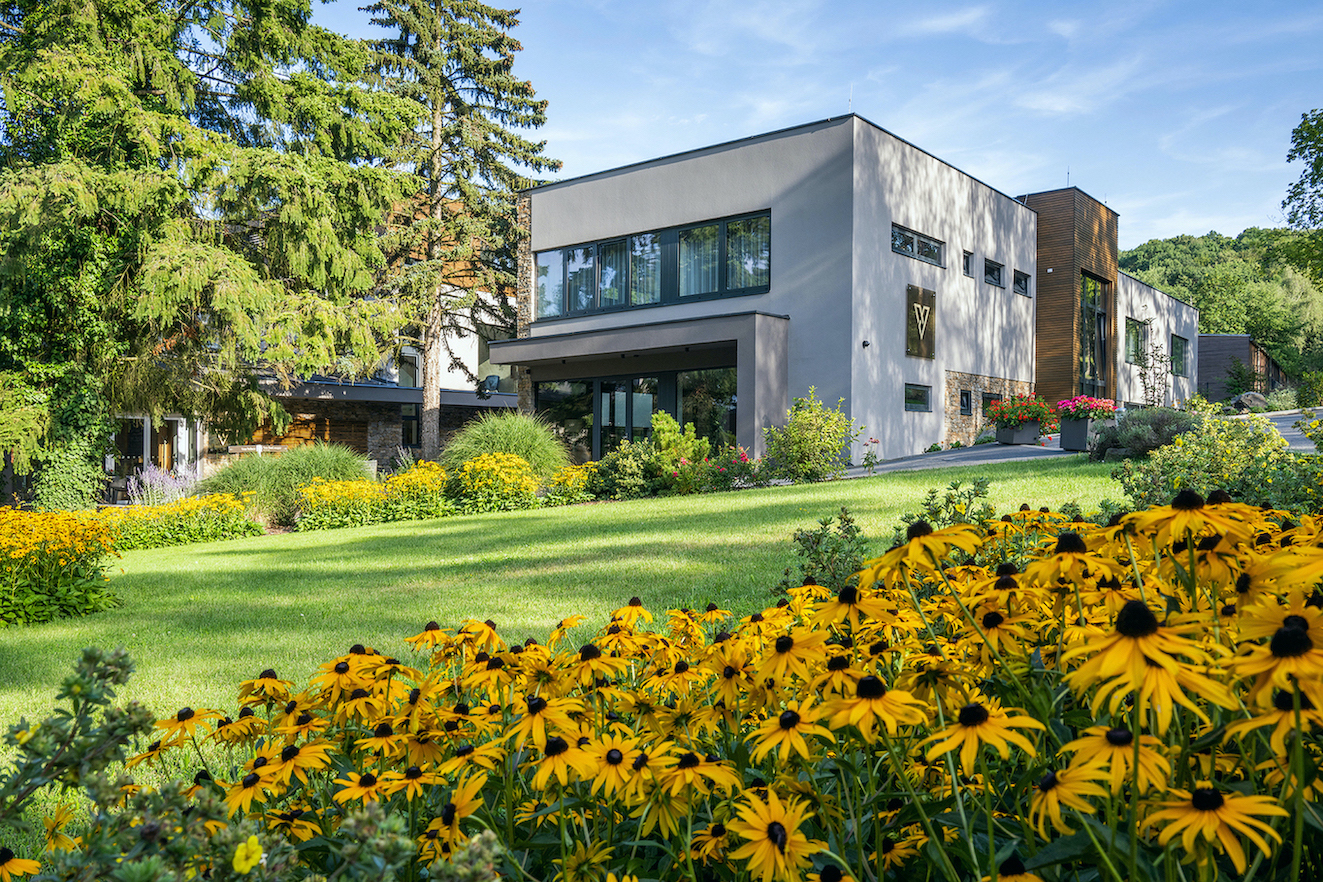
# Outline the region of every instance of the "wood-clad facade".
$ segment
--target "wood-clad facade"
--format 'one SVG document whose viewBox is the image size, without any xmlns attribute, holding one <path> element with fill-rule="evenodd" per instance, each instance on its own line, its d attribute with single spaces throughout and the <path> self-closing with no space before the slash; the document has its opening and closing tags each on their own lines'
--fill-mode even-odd
<svg viewBox="0 0 1323 882">
<path fill-rule="evenodd" d="M 1100 282 L 1103 324 L 1096 336 L 1099 389 L 1095 391 L 1102 397 L 1115 398 L 1117 386 L 1114 368 L 1118 335 L 1116 292 L 1118 268 L 1118 214 L 1076 187 L 1021 196 L 1022 201 L 1037 212 L 1037 241 L 1036 392 L 1050 403 L 1087 391 L 1082 387 L 1081 366 L 1084 361 L 1082 328 L 1087 319 L 1082 289 L 1085 276 Z"/>
</svg>

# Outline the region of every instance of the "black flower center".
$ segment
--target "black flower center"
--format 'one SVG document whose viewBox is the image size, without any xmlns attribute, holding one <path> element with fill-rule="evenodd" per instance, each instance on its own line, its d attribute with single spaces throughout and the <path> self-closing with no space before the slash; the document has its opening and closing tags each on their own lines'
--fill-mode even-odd
<svg viewBox="0 0 1323 882">
<path fill-rule="evenodd" d="M 783 654 L 788 652 L 794 647 L 794 641 L 792 637 L 788 635 L 781 635 L 775 642 L 774 648 L 777 653 Z"/>
<path fill-rule="evenodd" d="M 649 756 L 645 753 L 641 752 L 639 756 L 635 758 L 632 764 L 633 770 L 638 771 L 644 768 L 647 764 L 649 760 Z"/>
<path fill-rule="evenodd" d="M 369 697 L 369 692 L 366 690 L 361 688 L 357 688 L 350 693 L 349 700 L 354 701 L 360 700 Z"/>
<path fill-rule="evenodd" d="M 195 776 L 193 780 L 196 785 L 201 785 L 212 780 L 212 776 L 205 770 L 200 770 Z"/>
<path fill-rule="evenodd" d="M 727 831 L 724 825 L 719 822 L 712 824 L 709 831 L 712 838 L 719 838 L 725 835 Z"/>
<path fill-rule="evenodd" d="M 1309 628 L 1309 623 L 1304 617 L 1297 615 L 1288 615 L 1283 620 L 1282 627 L 1291 628 L 1296 628 L 1302 631 L 1307 631 Z"/>
<path fill-rule="evenodd" d="M 642 607 L 642 602 L 638 596 L 634 596 L 628 601 L 628 605 L 632 607 Z"/>
<path fill-rule="evenodd" d="M 406 780 L 419 780 L 422 776 L 422 770 L 416 766 L 411 766 L 405 771 L 404 776 Z"/>
<path fill-rule="evenodd" d="M 1061 554 L 1065 553 L 1076 554 L 1083 554 L 1087 552 L 1087 547 L 1084 541 L 1078 533 L 1068 531 L 1059 534 L 1058 541 L 1055 548 L 1055 554 Z"/>
<path fill-rule="evenodd" d="M 1192 511 L 1200 509 L 1205 505 L 1205 501 L 1203 497 L 1197 493 L 1187 489 L 1179 492 L 1174 498 L 1171 504 L 1171 508 L 1181 511 Z"/>
<path fill-rule="evenodd" d="M 986 722 L 989 718 L 989 714 L 987 710 L 983 705 L 974 703 L 964 706 L 960 711 L 958 715 L 959 724 L 965 727 L 971 727 L 978 726 Z"/>
<path fill-rule="evenodd" d="M 1125 637 L 1135 639 L 1155 634 L 1159 626 L 1156 617 L 1144 602 L 1140 600 L 1129 600 L 1122 608 L 1118 614 L 1116 624 L 1117 631 Z"/>
<path fill-rule="evenodd" d="M 241 720 L 255 715 L 253 708 L 245 706 L 239 713 L 238 718 Z"/>
<path fill-rule="evenodd" d="M 677 764 L 677 768 L 684 769 L 694 768 L 701 764 L 701 760 L 696 754 L 689 752 L 681 756 Z"/>
<path fill-rule="evenodd" d="M 374 730 L 374 737 L 380 738 L 391 737 L 394 733 L 393 728 L 389 722 L 382 722 Z"/>
<path fill-rule="evenodd" d="M 767 831 L 767 837 L 769 841 L 773 843 L 783 855 L 786 851 L 788 840 L 788 834 L 784 825 L 777 821 L 773 821 L 768 824 Z"/>
<path fill-rule="evenodd" d="M 847 605 L 854 605 L 858 603 L 859 599 L 858 589 L 854 586 L 845 586 L 839 592 L 837 598 L 839 603 Z"/>
<path fill-rule="evenodd" d="M 859 682 L 857 688 L 857 694 L 859 698 L 869 700 L 882 698 L 886 693 L 887 689 L 885 684 L 880 678 L 870 675 L 862 678 Z"/>
<path fill-rule="evenodd" d="M 269 764 L 269 759 L 264 756 L 258 756 L 253 761 L 252 768 L 256 769 L 264 767 Z"/>
<path fill-rule="evenodd" d="M 1130 730 L 1123 728 L 1112 728 L 1105 735 L 1107 742 L 1113 746 L 1122 747 L 1133 744 L 1134 735 Z"/>
<path fill-rule="evenodd" d="M 442 810 L 440 817 L 444 825 L 449 826 L 454 823 L 457 811 L 453 802 L 448 802 Z"/>
<path fill-rule="evenodd" d="M 1223 806 L 1224 798 L 1218 790 L 1211 788 L 1200 788 L 1193 791 L 1191 801 L 1194 808 L 1199 811 L 1215 811 Z"/>
<path fill-rule="evenodd" d="M 177 722 L 183 723 L 191 719 L 195 716 L 195 711 L 187 706 L 178 711 L 176 716 Z"/>
<path fill-rule="evenodd" d="M 544 752 L 548 757 L 553 757 L 565 753 L 569 748 L 567 741 L 559 736 L 553 736 L 547 740 Z"/>
<path fill-rule="evenodd" d="M 296 720 L 296 726 L 302 727 L 307 725 L 313 721 L 313 715 L 309 712 L 302 712 Z"/>
<path fill-rule="evenodd" d="M 496 624 L 493 620 L 489 619 L 484 621 L 484 625 L 489 629 L 494 631 L 498 628 Z"/>
<path fill-rule="evenodd" d="M 1000 864 L 998 871 L 1000 876 L 1015 876 L 1023 874 L 1026 872 L 1025 866 L 1018 856 L 1013 855 Z"/>
<path fill-rule="evenodd" d="M 719 607 L 714 603 L 709 603 L 706 607 L 706 612 L 710 613 L 718 611 Z"/>
<path fill-rule="evenodd" d="M 623 760 L 623 755 L 620 750 L 613 748 L 606 753 L 605 758 L 606 762 L 611 765 L 619 765 Z"/>
<path fill-rule="evenodd" d="M 539 696 L 530 696 L 527 701 L 528 714 L 537 715 L 546 709 L 547 705 L 547 701 L 543 698 Z"/>
<path fill-rule="evenodd" d="M 830 658 L 827 665 L 828 671 L 837 672 L 847 669 L 849 665 L 849 660 L 847 656 L 843 655 L 838 655 Z"/>
<path fill-rule="evenodd" d="M 844 877 L 842 870 L 838 867 L 834 865 L 827 865 L 820 871 L 820 879 L 823 882 L 841 882 Z M 884 851 L 886 850 L 884 845 Z"/>
<path fill-rule="evenodd" d="M 723 668 L 722 675 L 724 679 L 731 679 L 736 677 L 739 672 L 735 667 L 728 665 Z"/>
<path fill-rule="evenodd" d="M 364 787 L 373 787 L 377 785 L 378 780 L 374 774 L 366 773 L 362 775 L 359 781 L 359 786 Z"/>
<path fill-rule="evenodd" d="M 499 670 L 505 668 L 505 663 L 504 659 L 498 656 L 499 657 L 494 657 L 488 660 L 486 667 L 487 670 Z"/>
<path fill-rule="evenodd" d="M 9 863 L 15 856 L 13 851 L 7 847 L 0 847 L 0 866 L 2 866 Z"/>
<path fill-rule="evenodd" d="M 337 674 L 346 674 L 349 670 L 349 664 L 344 661 L 340 661 L 334 667 L 334 672 Z"/>
<path fill-rule="evenodd" d="M 1302 656 L 1313 648 L 1313 643 L 1306 631 L 1295 627 L 1282 627 L 1277 630 L 1270 641 L 1270 649 L 1273 656 L 1279 658 L 1288 658 Z"/>
<path fill-rule="evenodd" d="M 1044 775 L 1037 786 L 1041 792 L 1047 792 L 1053 789 L 1057 786 L 1058 782 L 1057 776 L 1055 772 L 1050 772 Z"/>
<path fill-rule="evenodd" d="M 995 629 L 1004 623 L 1005 619 L 1003 615 L 996 611 L 990 611 L 982 616 L 982 627 L 985 629 Z"/>
<path fill-rule="evenodd" d="M 680 661 L 675 664 L 674 669 L 674 674 L 683 674 L 689 671 L 689 665 L 685 661 Z"/>
<path fill-rule="evenodd" d="M 475 748 L 470 744 L 457 748 L 454 754 L 458 757 L 465 757 L 473 753 Z"/>
<path fill-rule="evenodd" d="M 289 762 L 298 756 L 300 752 L 300 747 L 296 745 L 289 745 L 284 748 L 281 753 L 281 762 Z"/>
<path fill-rule="evenodd" d="M 271 679 L 273 680 L 278 679 L 277 674 L 274 669 L 266 669 L 261 672 L 258 679 Z"/>
<path fill-rule="evenodd" d="M 240 785 L 245 789 L 250 789 L 256 786 L 261 781 L 261 777 L 259 774 L 251 772 L 243 778 Z"/>
<path fill-rule="evenodd" d="M 433 631 L 440 630 L 439 622 L 434 621 L 429 621 L 424 627 L 424 631 Z"/>
<path fill-rule="evenodd" d="M 581 661 L 591 661 L 602 657 L 602 652 L 596 645 L 590 644 L 586 644 L 581 647 L 579 654 Z"/>
<path fill-rule="evenodd" d="M 760 623 L 764 621 L 763 615 L 759 612 L 755 612 L 749 616 L 751 623 Z"/>
<path fill-rule="evenodd" d="M 924 520 L 917 520 L 907 528 L 906 535 L 907 541 L 931 534 L 933 531 L 931 524 Z"/>
<path fill-rule="evenodd" d="M 1013 576 L 1019 573 L 1018 568 L 1013 562 L 1003 562 L 996 567 L 995 576 L 1002 577 Z"/>
<path fill-rule="evenodd" d="M 781 729 L 786 730 L 794 729 L 800 722 L 800 716 L 795 710 L 786 710 L 779 717 L 779 725 Z"/>
</svg>

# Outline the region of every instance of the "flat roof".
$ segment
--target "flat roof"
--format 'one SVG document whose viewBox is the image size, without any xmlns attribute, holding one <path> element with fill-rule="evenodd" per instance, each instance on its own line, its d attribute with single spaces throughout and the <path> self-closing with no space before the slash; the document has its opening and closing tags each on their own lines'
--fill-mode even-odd
<svg viewBox="0 0 1323 882">
<path fill-rule="evenodd" d="M 529 193 L 582 181 L 656 163 L 665 162 L 691 155 L 730 147 L 744 143 L 781 136 L 801 130 L 856 119 L 878 130 L 911 148 L 935 160 L 1005 198 L 1036 214 L 1035 210 L 1026 205 L 1018 198 L 1010 195 L 963 170 L 908 140 L 858 114 L 852 113 L 842 116 L 832 117 L 718 143 L 682 151 L 556 181 L 551 181 L 523 189 L 520 193 Z"/>
</svg>

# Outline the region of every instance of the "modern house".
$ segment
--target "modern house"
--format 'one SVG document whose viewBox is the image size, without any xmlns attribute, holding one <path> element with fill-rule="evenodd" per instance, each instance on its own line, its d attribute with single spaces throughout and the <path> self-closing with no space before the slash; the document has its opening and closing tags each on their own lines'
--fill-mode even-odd
<svg viewBox="0 0 1323 882">
<path fill-rule="evenodd" d="M 783 422 L 791 400 L 813 390 L 830 405 L 839 400 L 865 433 L 850 454 L 857 462 L 869 437 L 884 459 L 917 453 L 935 442 L 971 442 L 986 426 L 983 407 L 993 399 L 1040 389 L 1052 401 L 1084 391 L 1119 397 L 1131 379 L 1115 342 L 1120 319 L 1149 310 L 1153 335 L 1179 334 L 1193 342 L 1196 311 L 1116 272 L 1116 214 L 1074 188 L 1014 199 L 854 114 L 541 186 L 525 192 L 521 210 L 532 234 L 520 264 L 519 337 L 491 344 L 491 363 L 515 366 L 521 407 L 535 409 L 558 425 L 581 459 L 598 458 L 624 439 L 647 436 L 653 414 L 663 409 L 715 440 L 762 452 L 762 427 Z M 1176 382 L 1170 394 L 1181 398 L 1193 391 Z"/>
<path fill-rule="evenodd" d="M 1199 336 L 1198 369 L 1200 394 L 1212 401 L 1220 401 L 1238 392 L 1255 391 L 1265 395 L 1285 385 L 1288 378 L 1278 363 L 1250 335 L 1207 334 Z M 1249 388 L 1232 389 L 1228 386 L 1237 365 L 1249 372 Z"/>
</svg>

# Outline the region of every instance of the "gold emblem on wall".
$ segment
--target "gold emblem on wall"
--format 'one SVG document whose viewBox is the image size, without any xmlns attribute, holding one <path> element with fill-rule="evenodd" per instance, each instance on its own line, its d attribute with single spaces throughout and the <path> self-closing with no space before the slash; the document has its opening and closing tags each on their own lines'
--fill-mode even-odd
<svg viewBox="0 0 1323 882">
<path fill-rule="evenodd" d="M 906 311 L 906 355 L 931 359 L 935 357 L 935 292 L 909 284 L 907 288 Z"/>
</svg>

